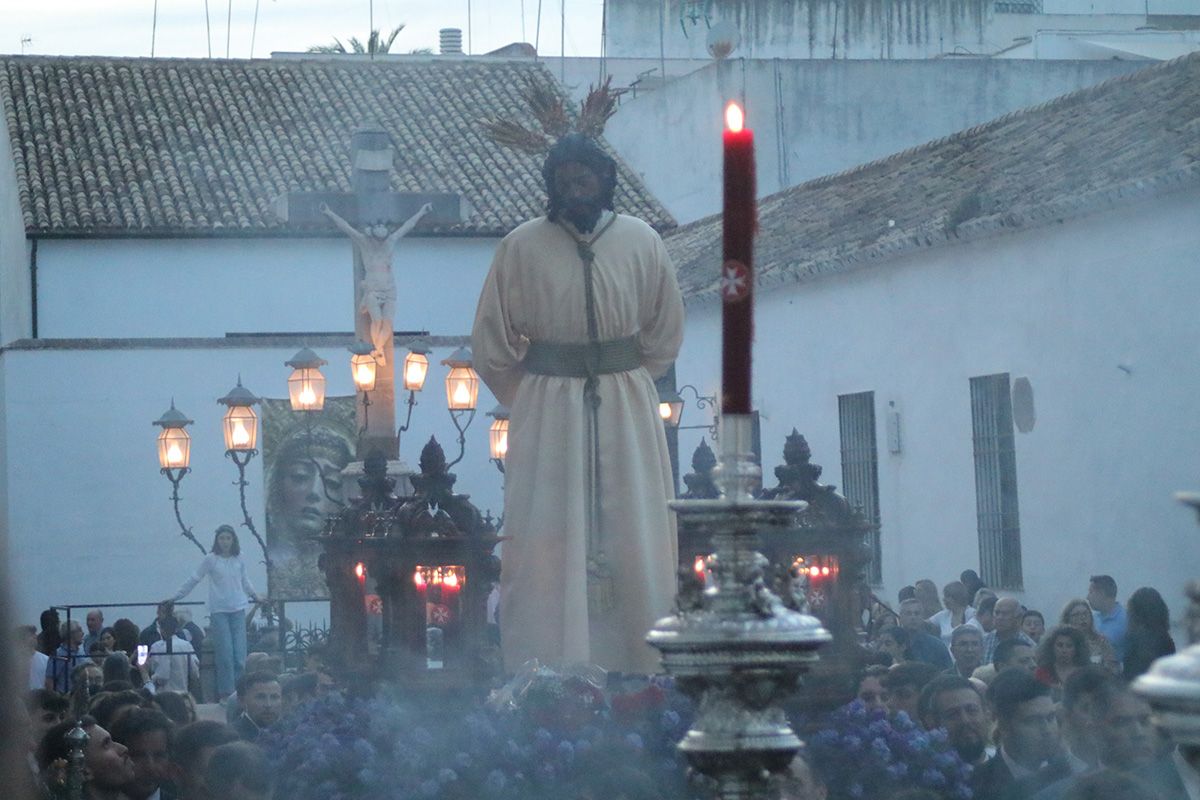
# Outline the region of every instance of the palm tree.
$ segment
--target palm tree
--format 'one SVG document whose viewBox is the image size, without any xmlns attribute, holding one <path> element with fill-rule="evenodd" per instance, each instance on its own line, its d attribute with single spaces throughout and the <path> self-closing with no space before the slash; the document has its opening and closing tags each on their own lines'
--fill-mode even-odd
<svg viewBox="0 0 1200 800">
<path fill-rule="evenodd" d="M 389 53 L 391 46 L 405 25 L 402 23 L 394 28 L 386 38 L 382 38 L 380 30 L 376 29 L 372 30 L 365 45 L 356 37 L 352 37 L 348 40 L 349 48 L 338 39 L 334 38 L 333 44 L 323 45 L 315 45 L 308 48 L 308 52 L 313 53 L 344 54 L 361 54 L 372 55 Z"/>
</svg>

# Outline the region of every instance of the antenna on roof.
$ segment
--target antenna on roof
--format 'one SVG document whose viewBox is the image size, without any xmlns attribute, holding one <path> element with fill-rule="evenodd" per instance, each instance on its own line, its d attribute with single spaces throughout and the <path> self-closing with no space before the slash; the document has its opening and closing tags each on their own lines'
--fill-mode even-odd
<svg viewBox="0 0 1200 800">
<path fill-rule="evenodd" d="M 255 10 L 252 28 L 252 37 L 250 49 L 250 58 L 253 59 L 254 48 L 255 46 L 256 34 L 259 11 L 260 0 L 255 0 Z"/>
<path fill-rule="evenodd" d="M 208 58 L 212 59 L 211 38 L 211 29 L 209 11 L 209 4 L 208 0 L 204 0 L 206 27 L 206 37 Z"/>
<path fill-rule="evenodd" d="M 228 4 L 227 21 L 227 30 L 226 51 L 225 56 L 228 60 L 230 56 L 230 38 L 231 30 L 232 8 L 232 0 L 229 0 Z"/>
<path fill-rule="evenodd" d="M 32 44 L 33 38 L 29 35 L 24 35 L 20 37 L 21 50 L 21 54 L 24 55 L 25 51 L 26 45 Z"/>
<path fill-rule="evenodd" d="M 153 7 L 152 28 L 151 57 L 155 56 L 156 33 L 157 19 L 157 10 L 158 2 L 155 0 Z"/>
</svg>

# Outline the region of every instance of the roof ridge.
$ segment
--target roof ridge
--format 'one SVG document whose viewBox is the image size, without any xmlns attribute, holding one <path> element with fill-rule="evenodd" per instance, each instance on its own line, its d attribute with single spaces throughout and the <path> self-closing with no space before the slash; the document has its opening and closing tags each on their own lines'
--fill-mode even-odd
<svg viewBox="0 0 1200 800">
<path fill-rule="evenodd" d="M 967 243 L 1018 231 L 1044 227 L 1056 221 L 1081 218 L 1100 209 L 1115 207 L 1120 201 L 1142 199 L 1187 188 L 1181 185 L 1189 179 L 1200 179 L 1200 161 L 1153 176 L 1132 179 L 1114 187 L 1108 187 L 1075 197 L 1060 197 L 1023 208 L 1012 208 L 966 221 L 950 232 L 946 228 L 943 216 L 934 217 L 900 233 L 898 237 L 837 254 L 841 246 L 826 247 L 814 257 L 804 260 L 763 265 L 764 273 L 756 281 L 756 286 L 763 287 L 804 280 L 838 269 L 843 269 L 918 249 L 922 243 L 929 248 L 950 244 Z M 702 305 L 717 299 L 720 288 L 710 286 L 685 294 L 685 304 Z"/>
</svg>

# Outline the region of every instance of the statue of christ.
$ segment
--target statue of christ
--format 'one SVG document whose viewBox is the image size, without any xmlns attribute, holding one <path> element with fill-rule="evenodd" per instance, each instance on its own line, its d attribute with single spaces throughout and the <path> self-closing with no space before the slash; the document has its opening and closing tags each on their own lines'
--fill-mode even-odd
<svg viewBox="0 0 1200 800">
<path fill-rule="evenodd" d="M 382 365 L 388 361 L 387 344 L 393 329 L 397 292 L 392 269 L 393 254 L 397 243 L 413 229 L 433 208 L 428 202 L 400 226 L 389 234 L 385 225 L 366 225 L 361 232 L 323 203 L 319 209 L 334 225 L 351 239 L 363 265 L 364 273 L 357 300 L 359 310 L 370 319 L 371 342 L 375 348 L 374 356 Z"/>
</svg>

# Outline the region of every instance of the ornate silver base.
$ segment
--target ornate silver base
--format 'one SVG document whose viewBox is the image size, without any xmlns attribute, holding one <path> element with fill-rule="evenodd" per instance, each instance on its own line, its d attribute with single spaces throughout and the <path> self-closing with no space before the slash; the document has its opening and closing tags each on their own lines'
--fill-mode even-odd
<svg viewBox="0 0 1200 800">
<path fill-rule="evenodd" d="M 741 414 L 722 417 L 721 456 L 715 477 L 723 495 L 718 499 L 672 502 L 682 529 L 702 530 L 710 535 L 715 551 L 708 563 L 715 580 L 704 591 L 680 589 L 677 613 L 657 622 L 646 640 L 662 653 L 664 669 L 676 677 L 679 688 L 698 702 L 697 719 L 679 746 L 694 769 L 715 781 L 721 798 L 748 798 L 765 791 L 770 774 L 784 770 L 801 744 L 778 705 L 793 692 L 800 677 L 817 658 L 816 649 L 832 638 L 816 619 L 787 606 L 770 588 L 769 564 L 756 550 L 758 533 L 792 528 L 805 502 L 754 500 L 762 474 L 751 453 L 752 418 Z"/>
</svg>

